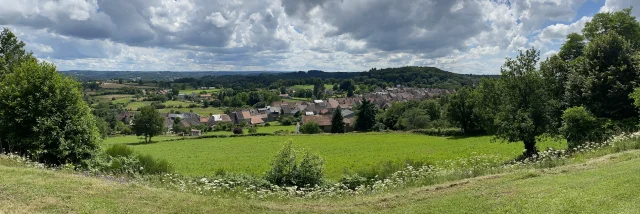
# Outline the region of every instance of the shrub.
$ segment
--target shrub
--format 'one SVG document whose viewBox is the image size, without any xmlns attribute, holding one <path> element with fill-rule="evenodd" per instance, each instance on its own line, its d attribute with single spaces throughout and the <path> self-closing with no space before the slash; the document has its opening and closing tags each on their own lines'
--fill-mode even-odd
<svg viewBox="0 0 640 214">
<path fill-rule="evenodd" d="M 248 132 L 249 134 L 253 134 L 257 133 L 257 127 L 251 126 L 253 127 L 249 127 Z"/>
<path fill-rule="evenodd" d="M 377 123 L 372 127 L 372 131 L 379 132 L 386 130 L 387 127 L 382 123 Z"/>
<path fill-rule="evenodd" d="M 114 144 L 105 150 L 105 152 L 106 154 L 112 157 L 128 157 L 133 156 L 134 152 L 133 149 L 132 149 L 125 145 L 121 144 Z"/>
<path fill-rule="evenodd" d="M 288 130 L 277 130 L 279 131 L 275 131 L 274 134 L 277 135 L 288 135 L 294 133 Z"/>
<path fill-rule="evenodd" d="M 104 152 L 107 156 L 107 164 L 103 164 L 99 170 L 104 172 L 108 172 L 120 174 L 155 174 L 168 173 L 173 171 L 172 167 L 166 160 L 160 159 L 156 159 L 149 155 L 143 155 L 137 154 L 130 148 L 125 145 L 119 144 L 113 144 Z"/>
<path fill-rule="evenodd" d="M 54 165 L 73 164 L 77 166 L 85 167 L 87 162 L 95 155 L 100 139 L 100 133 L 96 126 L 96 119 L 91 113 L 91 109 L 84 100 L 81 90 L 81 85 L 71 78 L 59 73 L 54 65 L 45 62 L 39 63 L 34 59 L 23 62 L 15 67 L 13 71 L 4 75 L 0 80 L 0 150 L 6 149 L 5 151 L 28 157 L 34 161 Z"/>
<path fill-rule="evenodd" d="M 266 127 L 271 126 L 269 122 L 268 122 L 263 125 Z"/>
<path fill-rule="evenodd" d="M 214 131 L 232 131 L 233 125 L 231 122 L 219 122 L 221 123 L 217 123 L 214 129 Z"/>
<path fill-rule="evenodd" d="M 280 120 L 281 125 L 285 126 L 289 126 L 294 124 L 296 121 L 296 119 L 294 117 L 290 116 L 283 116 L 282 118 L 281 116 L 279 122 Z"/>
<path fill-rule="evenodd" d="M 145 174 L 160 174 L 167 173 L 173 171 L 173 169 L 171 165 L 166 160 L 162 159 L 156 159 L 149 155 L 139 155 L 136 157 L 139 163 L 139 165 L 140 173 Z"/>
<path fill-rule="evenodd" d="M 306 153 L 300 165 L 297 164 L 296 157 L 297 155 L 295 150 L 291 148 L 292 143 L 288 142 L 283 148 L 275 157 L 273 161 L 271 170 L 265 175 L 265 180 L 266 180 L 275 185 L 282 186 L 297 186 L 299 187 L 320 185 L 324 176 L 324 162 L 320 157 Z"/>
<path fill-rule="evenodd" d="M 581 106 L 579 107 L 574 107 L 566 109 L 562 115 L 563 125 L 560 130 L 563 135 L 567 140 L 569 148 L 574 148 L 587 142 L 603 142 L 606 138 L 604 132 L 602 132 L 602 127 L 596 118 L 587 110 Z"/>
<path fill-rule="evenodd" d="M 300 132 L 304 134 L 317 134 L 322 132 L 322 131 L 316 122 L 307 122 L 300 127 Z"/>
<path fill-rule="evenodd" d="M 239 126 L 237 126 L 233 128 L 233 133 L 237 135 L 243 134 L 243 128 Z"/>
</svg>

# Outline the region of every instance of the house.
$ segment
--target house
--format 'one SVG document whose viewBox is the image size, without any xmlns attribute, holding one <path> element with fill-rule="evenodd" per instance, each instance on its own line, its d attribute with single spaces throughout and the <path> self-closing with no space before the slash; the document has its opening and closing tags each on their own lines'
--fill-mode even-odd
<svg viewBox="0 0 640 214">
<path fill-rule="evenodd" d="M 200 98 L 205 99 L 211 99 L 212 95 L 210 94 L 202 94 L 201 93 Z"/>
<path fill-rule="evenodd" d="M 201 136 L 201 130 L 193 129 L 191 131 L 191 135 L 189 136 Z"/>
<path fill-rule="evenodd" d="M 119 114 L 116 117 L 117 120 L 122 122 L 128 125 L 133 125 L 133 121 L 135 114 L 135 112 L 127 112 Z"/>
<path fill-rule="evenodd" d="M 341 110 L 341 111 L 343 118 L 351 118 L 355 116 L 355 112 L 351 110 L 347 109 L 343 109 L 345 110 Z"/>
<path fill-rule="evenodd" d="M 332 122 L 331 124 L 332 117 L 329 115 L 307 115 L 303 116 L 302 124 L 307 124 L 305 123 L 313 122 L 317 124 L 323 131 L 324 132 L 331 132 Z"/>
<path fill-rule="evenodd" d="M 179 95 L 178 93 L 178 98 L 181 99 L 185 99 L 186 98 L 186 94 L 180 93 Z"/>
<path fill-rule="evenodd" d="M 264 119 L 260 116 L 259 115 L 257 116 L 251 116 L 248 124 L 252 125 L 256 125 L 265 123 Z"/>
<path fill-rule="evenodd" d="M 206 126 L 212 127 L 222 122 L 232 122 L 232 121 L 229 115 L 223 114 L 220 114 L 216 115 L 211 115 L 208 120 L 206 124 L 208 125 Z"/>
<path fill-rule="evenodd" d="M 207 124 L 210 118 L 211 117 L 200 117 L 200 123 Z"/>
<path fill-rule="evenodd" d="M 329 133 L 331 132 L 332 124 L 332 116 L 330 115 L 313 115 L 311 116 L 304 116 L 303 119 L 303 124 L 305 124 L 309 122 L 313 122 L 317 124 L 323 131 L 324 132 Z M 355 120 L 354 118 L 346 118 L 342 121 L 345 123 L 345 132 L 350 132 L 354 130 L 353 127 Z"/>
</svg>

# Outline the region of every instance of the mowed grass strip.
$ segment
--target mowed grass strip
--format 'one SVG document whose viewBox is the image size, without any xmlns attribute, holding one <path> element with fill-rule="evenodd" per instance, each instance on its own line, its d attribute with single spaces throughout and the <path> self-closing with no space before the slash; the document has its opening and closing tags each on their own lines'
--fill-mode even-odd
<svg viewBox="0 0 640 214">
<path fill-rule="evenodd" d="M 214 196 L 203 196 L 131 184 L 125 184 L 103 179 L 70 174 L 64 172 L 16 167 L 0 162 L 0 213 L 219 213 L 433 213 L 636 213 L 640 208 L 640 196 L 636 193 L 640 186 L 640 152 L 633 151 L 628 153 L 610 155 L 591 162 L 565 166 L 549 170 L 530 170 L 478 178 L 456 182 L 457 185 L 445 185 L 400 189 L 383 194 L 331 199 L 289 200 L 256 200 L 239 198 L 227 199 Z"/>
<path fill-rule="evenodd" d="M 295 148 L 317 154 L 325 159 L 326 173 L 327 177 L 332 180 L 337 180 L 346 172 L 353 172 L 378 166 L 382 163 L 389 161 L 404 161 L 408 159 L 433 163 L 441 161 L 483 155 L 494 155 L 505 161 L 512 159 L 523 152 L 523 147 L 521 143 L 512 144 L 491 142 L 492 136 L 480 137 L 458 138 L 437 137 L 405 133 L 360 133 L 355 134 L 329 135 L 331 134 L 313 135 L 272 136 L 202 139 L 193 139 L 132 146 L 137 151 L 168 160 L 179 173 L 199 176 L 213 174 L 218 168 L 230 172 L 246 173 L 260 175 L 267 171 L 274 156 L 288 140 L 292 141 Z M 564 148 L 566 144 L 555 142 L 544 142 L 539 144 L 539 148 L 543 149 L 547 147 Z"/>
</svg>

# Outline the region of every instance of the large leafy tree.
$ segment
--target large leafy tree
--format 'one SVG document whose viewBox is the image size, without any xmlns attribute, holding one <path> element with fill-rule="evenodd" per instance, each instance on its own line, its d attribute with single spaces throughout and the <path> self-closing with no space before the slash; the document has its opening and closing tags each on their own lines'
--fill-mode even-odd
<svg viewBox="0 0 640 214">
<path fill-rule="evenodd" d="M 338 107 L 335 111 L 332 118 L 332 122 L 331 133 L 343 133 L 345 132 L 345 128 L 344 119 L 342 115 L 342 110 Z"/>
<path fill-rule="evenodd" d="M 361 106 L 360 104 L 357 109 L 355 129 L 359 131 L 369 131 L 375 125 L 376 115 L 377 108 L 368 100 L 363 97 Z"/>
<path fill-rule="evenodd" d="M 637 22 L 635 17 L 631 13 L 633 8 L 627 8 L 621 11 L 601 13 L 596 14 L 592 19 L 592 20 L 586 23 L 582 31 L 585 38 L 591 41 L 595 40 L 598 36 L 614 33 L 631 42 L 631 47 L 638 48 L 640 44 L 640 23 Z"/>
<path fill-rule="evenodd" d="M 13 71 L 5 75 L 0 81 L 0 133 L 1 139 L 0 144 L 10 152 L 15 152 L 32 158 L 37 161 L 54 165 L 70 163 L 81 165 L 85 163 L 84 161 L 91 158 L 100 140 L 100 135 L 96 125 L 96 121 L 89 107 L 84 101 L 80 90 L 81 85 L 77 82 L 58 73 L 54 65 L 46 63 L 38 63 L 33 60 L 27 60 L 14 67 Z"/>
<path fill-rule="evenodd" d="M 579 73 L 583 75 L 584 79 L 582 86 L 583 98 L 584 106 L 591 112 L 598 117 L 603 117 L 617 120 L 636 117 L 638 113 L 632 105 L 632 99 L 628 96 L 638 84 L 640 80 L 640 68 L 637 54 L 634 50 L 631 43 L 616 33 L 611 32 L 594 38 L 588 45 L 585 50 L 584 55 L 586 62 L 580 69 Z"/>
<path fill-rule="evenodd" d="M 24 48 L 25 44 L 24 42 L 19 40 L 9 29 L 5 28 L 0 34 L 0 77 L 4 74 L 8 73 L 13 71 L 15 67 L 20 65 L 23 61 L 30 60 L 35 61 L 35 59 L 31 53 L 26 52 Z"/>
<path fill-rule="evenodd" d="M 454 94 L 449 98 L 449 102 L 446 109 L 448 118 L 451 123 L 457 125 L 466 134 L 477 134 L 483 132 L 482 122 L 481 117 L 477 114 L 476 109 L 476 102 L 477 95 L 474 90 L 469 87 L 463 87 Z"/>
<path fill-rule="evenodd" d="M 139 109 L 141 114 L 137 114 L 133 122 L 133 130 L 137 136 L 145 136 L 145 143 L 150 143 L 153 136 L 159 135 L 163 133 L 164 129 L 164 122 L 163 118 L 159 115 L 158 111 L 152 106 L 146 106 Z"/>
<path fill-rule="evenodd" d="M 525 156 L 530 157 L 537 154 L 536 138 L 552 129 L 551 110 L 548 92 L 544 88 L 544 80 L 539 70 L 536 69 L 536 65 L 539 59 L 539 52 L 534 49 L 530 49 L 525 52 L 521 52 L 515 59 L 508 58 L 501 69 L 502 76 L 499 81 L 499 90 L 501 101 L 499 107 L 500 111 L 497 116 L 496 120 L 497 132 L 497 138 L 505 140 L 509 142 L 523 142 L 525 149 Z"/>
<path fill-rule="evenodd" d="M 566 61 L 570 61 L 575 59 L 583 55 L 583 52 L 586 45 L 584 36 L 581 35 L 577 33 L 570 33 L 572 34 L 567 35 L 565 43 L 561 46 L 559 53 L 558 51 L 558 56 L 562 59 Z"/>
</svg>

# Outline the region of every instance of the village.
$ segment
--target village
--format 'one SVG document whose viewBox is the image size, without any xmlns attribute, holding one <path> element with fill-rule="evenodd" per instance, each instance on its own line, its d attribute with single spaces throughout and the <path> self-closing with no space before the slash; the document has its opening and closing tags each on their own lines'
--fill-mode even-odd
<svg viewBox="0 0 640 214">
<path fill-rule="evenodd" d="M 220 123 L 230 123 L 235 125 L 259 127 L 277 121 L 282 117 L 289 116 L 297 120 L 292 124 L 299 126 L 309 122 L 314 122 L 325 132 L 330 132 L 331 128 L 332 114 L 339 108 L 344 119 L 345 131 L 350 132 L 354 131 L 355 115 L 355 107 L 362 103 L 363 97 L 380 109 L 387 109 L 393 102 L 419 101 L 434 98 L 441 95 L 455 92 L 448 89 L 398 87 L 383 89 L 379 88 L 370 93 L 344 98 L 331 98 L 320 100 L 298 101 L 291 101 L 292 97 L 288 94 L 280 94 L 281 101 L 275 101 L 262 108 L 248 108 L 229 112 L 225 114 L 217 114 L 201 115 L 193 112 L 167 113 L 160 113 L 164 120 L 166 134 L 173 134 L 173 128 L 178 117 L 183 127 L 191 129 L 190 136 L 202 136 L 202 130 L 198 127 L 208 127 L 213 129 Z M 202 102 L 207 102 L 217 99 L 211 94 L 198 94 L 194 92 L 190 94 L 179 94 L 176 99 L 181 100 L 187 99 Z M 118 115 L 118 119 L 130 124 L 135 116 L 135 112 L 128 111 Z M 166 95 L 171 93 L 171 89 L 167 90 L 156 90 L 156 94 Z M 295 133 L 299 133 L 297 128 Z"/>
</svg>

